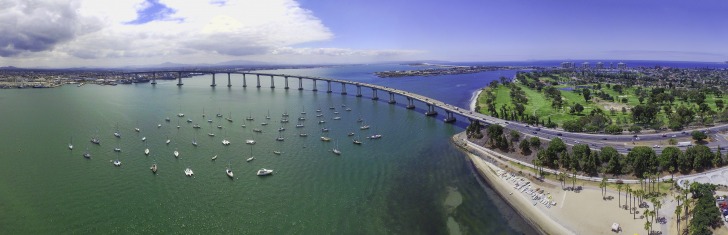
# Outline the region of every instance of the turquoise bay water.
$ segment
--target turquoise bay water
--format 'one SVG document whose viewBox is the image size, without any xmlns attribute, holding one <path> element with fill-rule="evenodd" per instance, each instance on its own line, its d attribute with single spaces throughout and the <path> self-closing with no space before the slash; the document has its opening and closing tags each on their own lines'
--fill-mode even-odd
<svg viewBox="0 0 728 235">
<path fill-rule="evenodd" d="M 289 234 L 443 234 L 459 232 L 467 234 L 533 233 L 500 199 L 478 181 L 462 153 L 449 143 L 449 137 L 463 129 L 386 102 L 354 97 L 353 86 L 347 96 L 325 93 L 325 83 L 319 83 L 319 93 L 310 92 L 311 83 L 305 82 L 306 91 L 295 90 L 297 82 L 291 81 L 292 90 L 285 91 L 281 80 L 276 80 L 278 88 L 270 90 L 267 77 L 262 89 L 255 89 L 248 77 L 248 88 L 242 88 L 240 81 L 233 80 L 234 87 L 228 89 L 218 76 L 218 88 L 209 87 L 209 75 L 185 80 L 182 88 L 175 86 L 176 81 L 162 81 L 156 86 L 145 84 L 110 86 L 68 86 L 51 89 L 1 90 L 0 97 L 2 126 L 0 156 L 0 234 L 52 233 L 244 233 Z M 446 86 L 437 86 L 438 80 L 411 78 L 387 81 L 372 77 L 370 72 L 383 69 L 376 66 L 287 70 L 274 72 L 331 77 L 373 82 L 429 95 L 464 107 L 473 89 L 498 78 L 499 73 L 450 77 Z M 258 177 L 254 172 L 263 167 L 275 170 L 274 176 Z M 354 132 L 363 139 L 363 146 L 353 145 L 348 132 Z M 305 111 L 305 128 L 295 128 L 301 111 Z M 356 120 L 361 117 L 370 126 L 370 130 L 359 130 Z M 235 171 L 235 180 L 229 180 L 223 171 L 229 166 Z M 318 124 L 315 110 L 321 108 L 326 124 Z M 185 177 L 183 171 L 187 166 L 195 171 L 195 178 Z M 158 175 L 151 174 L 149 166 L 156 161 L 159 167 Z M 218 113 L 232 116 L 233 123 L 214 116 Z M 88 143 L 97 134 L 103 143 L 99 146 Z M 376 133 L 384 135 L 383 139 L 371 140 L 363 138 Z M 281 133 L 285 141 L 275 141 L 280 126 L 287 129 Z M 279 123 L 283 112 L 289 113 L 289 123 Z M 81 156 L 86 147 L 93 156 L 89 161 Z M 113 167 L 112 159 L 121 159 L 123 167 Z M 243 141 L 251 138 L 258 141 L 252 148 Z M 336 156 L 330 150 L 337 145 L 343 154 Z M 75 147 L 72 152 L 66 147 L 71 136 Z M 453 95 L 447 91 L 456 88 L 467 90 Z M 233 142 L 229 147 L 221 144 L 223 137 Z M 332 137 L 332 142 L 321 142 L 319 136 Z M 116 139 L 112 134 L 118 127 L 122 137 Z M 151 151 L 150 157 L 142 154 L 146 145 Z M 182 154 L 178 160 L 171 153 L 176 149 Z M 257 160 L 245 162 L 252 151 Z M 342 120 L 332 120 L 337 110 Z M 193 137 L 200 144 L 197 148 L 191 144 Z M 250 114 L 256 121 L 243 122 Z M 252 128 L 260 128 L 264 133 L 253 133 Z M 309 137 L 298 137 L 299 132 L 307 132 Z M 114 147 L 122 148 L 121 154 L 113 152 Z M 193 129 L 191 124 L 200 124 L 201 129 Z M 174 116 L 180 112 L 187 114 L 182 118 Z M 342 103 L 353 110 L 345 112 Z M 281 155 L 272 154 L 274 150 L 283 151 Z M 330 129 L 328 133 L 320 132 L 323 127 Z M 271 120 L 263 119 L 270 112 Z M 165 146 L 166 138 L 173 140 Z"/>
</svg>

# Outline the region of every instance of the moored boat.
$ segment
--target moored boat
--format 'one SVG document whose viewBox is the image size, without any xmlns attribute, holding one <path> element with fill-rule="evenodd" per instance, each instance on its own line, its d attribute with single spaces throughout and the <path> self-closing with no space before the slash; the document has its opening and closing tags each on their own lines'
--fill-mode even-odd
<svg viewBox="0 0 728 235">
<path fill-rule="evenodd" d="M 260 168 L 262 169 L 258 170 L 256 174 L 259 176 L 263 176 L 270 175 L 273 173 L 273 170 L 266 169 L 264 168 Z"/>
</svg>

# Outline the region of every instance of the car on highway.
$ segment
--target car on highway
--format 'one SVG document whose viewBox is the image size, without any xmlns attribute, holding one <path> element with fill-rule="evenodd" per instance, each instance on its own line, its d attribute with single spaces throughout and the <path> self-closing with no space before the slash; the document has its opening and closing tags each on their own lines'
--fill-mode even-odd
<svg viewBox="0 0 728 235">
<path fill-rule="evenodd" d="M 562 136 L 562 133 L 557 133 L 557 136 Z"/>
<path fill-rule="evenodd" d="M 661 146 L 659 145 L 654 145 L 653 148 L 661 148 Z"/>
</svg>

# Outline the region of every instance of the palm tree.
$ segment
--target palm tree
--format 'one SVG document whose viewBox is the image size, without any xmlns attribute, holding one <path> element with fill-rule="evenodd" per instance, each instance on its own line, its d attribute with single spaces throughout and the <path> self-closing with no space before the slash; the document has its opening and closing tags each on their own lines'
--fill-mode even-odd
<svg viewBox="0 0 728 235">
<path fill-rule="evenodd" d="M 557 176 L 558 180 L 561 182 L 562 188 L 562 190 L 565 186 L 565 182 L 566 174 L 565 172 L 559 172 Z"/>
<path fill-rule="evenodd" d="M 621 190 L 623 186 L 622 184 L 617 184 L 618 194 L 618 206 L 621 207 Z"/>
<path fill-rule="evenodd" d="M 644 217 L 646 221 L 645 226 L 646 231 L 647 229 L 647 234 L 650 234 L 650 229 L 651 225 L 650 223 L 649 216 L 651 211 L 649 209 L 645 209 L 643 213 L 643 217 Z"/>
<path fill-rule="evenodd" d="M 606 188 L 607 184 L 607 180 L 606 176 L 603 176 L 602 180 L 599 186 L 602 190 L 603 199 L 605 196 Z"/>
<path fill-rule="evenodd" d="M 625 204 L 627 207 L 627 209 L 632 208 L 628 206 L 630 200 L 629 199 L 630 194 L 631 196 L 632 190 L 630 185 L 625 185 L 626 189 L 624 190 L 626 191 L 625 198 Z M 631 211 L 630 212 L 631 214 Z"/>
<path fill-rule="evenodd" d="M 682 207 L 678 205 L 676 208 L 675 212 L 677 227 L 678 234 L 682 234 L 680 232 L 680 223 L 682 211 Z"/>
<path fill-rule="evenodd" d="M 576 187 L 575 186 L 576 176 L 576 170 L 574 169 L 572 169 L 572 188 Z"/>
</svg>

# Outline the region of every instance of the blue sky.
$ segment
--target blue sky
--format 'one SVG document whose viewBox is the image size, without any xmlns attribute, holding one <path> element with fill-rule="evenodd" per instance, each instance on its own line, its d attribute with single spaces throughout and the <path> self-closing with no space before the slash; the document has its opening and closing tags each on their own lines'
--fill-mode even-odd
<svg viewBox="0 0 728 235">
<path fill-rule="evenodd" d="M 123 0 L 108 1 L 88 0 L 52 0 L 29 3 L 25 0 L 5 0 L 0 15 L 0 66 L 109 66 L 171 63 L 213 63 L 237 60 L 245 60 L 278 63 L 362 63 L 413 60 L 482 61 L 563 60 L 597 59 L 628 60 L 728 61 L 728 0 L 686 1 L 664 0 L 462 0 L 440 1 L 368 0 Z"/>
<path fill-rule="evenodd" d="M 468 60 L 510 60 L 588 58 L 593 59 L 659 59 L 682 60 L 728 60 L 728 1 L 622 1 L 618 0 L 600 1 L 520 1 L 500 0 L 488 1 L 466 0 L 442 1 L 407 1 L 401 0 L 371 1 L 301 0 L 302 7 L 309 9 L 336 35 L 331 41 L 308 44 L 314 46 L 329 46 L 367 49 L 378 48 L 424 50 L 431 59 Z"/>
</svg>

